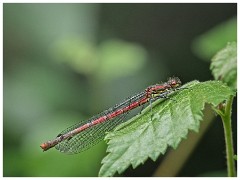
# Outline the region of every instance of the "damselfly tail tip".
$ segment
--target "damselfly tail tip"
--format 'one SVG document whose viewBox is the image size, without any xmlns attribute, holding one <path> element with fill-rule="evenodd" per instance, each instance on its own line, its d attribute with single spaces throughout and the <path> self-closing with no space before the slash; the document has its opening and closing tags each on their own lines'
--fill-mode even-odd
<svg viewBox="0 0 240 180">
<path fill-rule="evenodd" d="M 47 143 L 43 143 L 39 146 L 42 148 L 43 152 L 49 149 L 49 147 Z"/>
</svg>

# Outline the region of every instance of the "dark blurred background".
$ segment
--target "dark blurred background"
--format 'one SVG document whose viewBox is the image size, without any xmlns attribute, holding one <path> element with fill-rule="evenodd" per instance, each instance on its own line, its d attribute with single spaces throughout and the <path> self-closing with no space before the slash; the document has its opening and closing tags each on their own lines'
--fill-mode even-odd
<svg viewBox="0 0 240 180">
<path fill-rule="evenodd" d="M 165 80 L 170 76 L 179 76 L 184 83 L 194 80 L 205 81 L 213 79 L 209 68 L 211 59 L 216 52 L 225 46 L 227 41 L 237 41 L 237 4 L 130 4 L 12 4 L 4 3 L 3 8 L 3 71 L 4 75 L 3 100 L 3 176 L 97 176 L 101 164 L 101 160 L 106 154 L 106 144 L 102 142 L 85 152 L 75 155 L 65 155 L 53 149 L 43 153 L 38 145 L 52 138 L 69 126 L 92 116 L 119 102 L 123 99 L 143 89 L 147 86 Z M 195 149 L 176 176 L 226 176 L 225 145 L 221 120 L 216 118 Z M 149 160 L 143 165 L 134 170 L 130 167 L 121 176 L 152 176 L 155 170 L 161 163 L 164 156 L 155 162 Z M 237 143 L 236 108 L 236 102 L 234 102 L 233 115 L 233 129 L 235 152 Z"/>
</svg>

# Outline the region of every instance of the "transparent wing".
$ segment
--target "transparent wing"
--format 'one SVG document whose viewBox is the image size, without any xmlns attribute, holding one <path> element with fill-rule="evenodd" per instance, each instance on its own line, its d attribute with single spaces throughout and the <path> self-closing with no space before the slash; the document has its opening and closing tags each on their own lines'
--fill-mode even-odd
<svg viewBox="0 0 240 180">
<path fill-rule="evenodd" d="M 55 148 L 61 152 L 63 152 L 69 154 L 75 154 L 86 150 L 95 145 L 102 140 L 103 140 L 106 133 L 112 131 L 115 127 L 123 122 L 128 114 L 129 114 L 129 111 L 126 112 L 116 117 L 105 121 L 96 125 L 90 127 L 68 139 L 64 140 L 55 146 Z M 140 98 L 144 95 L 144 93 L 131 97 L 129 100 L 129 98 L 120 104 L 115 106 L 115 107 L 109 109 L 86 121 L 83 121 L 68 128 L 60 133 L 58 136 L 69 132 L 81 126 L 98 118 L 106 115 L 117 110 L 127 106 L 128 105 Z"/>
<path fill-rule="evenodd" d="M 70 154 L 73 154 L 78 153 L 88 149 L 93 146 L 97 144 L 99 142 L 104 138 L 106 132 L 112 131 L 115 127 L 123 122 L 123 120 L 128 113 L 124 113 L 116 118 L 108 120 L 97 125 L 91 127 L 81 132 L 69 139 L 67 139 L 61 142 L 55 146 L 58 151 Z M 80 126 L 76 125 L 67 129 L 60 134 L 62 134 L 66 133 Z"/>
</svg>

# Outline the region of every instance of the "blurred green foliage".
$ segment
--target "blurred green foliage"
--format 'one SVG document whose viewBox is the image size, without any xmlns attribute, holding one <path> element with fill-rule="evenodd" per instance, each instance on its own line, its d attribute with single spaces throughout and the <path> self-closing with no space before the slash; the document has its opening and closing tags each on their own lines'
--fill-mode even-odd
<svg viewBox="0 0 240 180">
<path fill-rule="evenodd" d="M 223 23 L 222 23 L 211 29 L 205 33 L 196 38 L 193 43 L 193 50 L 196 54 L 197 55 L 204 60 L 208 61 L 212 58 L 215 53 L 224 47 L 227 43 L 228 42 L 233 41 L 237 41 L 237 18 L 233 18 Z"/>
<path fill-rule="evenodd" d="M 76 37 L 74 38 L 66 38 L 65 40 L 61 40 L 54 45 L 51 51 L 54 57 L 57 61 L 66 63 L 76 72 L 90 77 L 95 78 L 99 81 L 109 81 L 120 78 L 125 76 L 126 77 L 133 74 L 142 68 L 147 59 L 147 53 L 145 49 L 136 43 L 132 43 L 126 42 L 122 40 L 116 39 L 112 39 L 104 41 L 97 46 L 87 41 L 82 40 Z"/>
<path fill-rule="evenodd" d="M 102 143 L 92 149 L 78 156 L 65 156 L 53 150 L 43 154 L 39 146 L 42 142 L 54 137 L 63 129 L 87 117 L 79 110 L 85 106 L 81 103 L 86 101 L 87 96 L 83 96 L 85 83 L 80 83 L 73 73 L 64 67 L 59 65 L 53 61 L 48 53 L 52 43 L 66 35 L 78 33 L 86 38 L 90 39 L 93 37 L 95 20 L 94 22 L 96 8 L 96 4 L 90 5 L 84 4 L 80 5 L 66 4 L 4 4 L 4 107 L 4 149 L 3 176 L 97 176 L 98 170 L 100 166 L 101 159 L 104 154 L 105 145 Z M 68 164 L 78 164 L 78 166 L 71 166 Z M 76 21 L 81 24 L 80 28 Z"/>
</svg>

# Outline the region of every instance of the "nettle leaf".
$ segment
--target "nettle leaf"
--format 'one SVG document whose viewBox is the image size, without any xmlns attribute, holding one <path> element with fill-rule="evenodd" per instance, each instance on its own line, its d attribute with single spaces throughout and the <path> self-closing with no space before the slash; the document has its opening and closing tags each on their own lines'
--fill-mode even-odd
<svg viewBox="0 0 240 180">
<path fill-rule="evenodd" d="M 237 87 L 237 46 L 236 42 L 230 42 L 232 43 L 228 43 L 226 47 L 221 50 L 212 58 L 212 62 L 210 68 L 212 71 L 214 78 L 218 80 L 221 80 L 226 83 L 235 90 Z"/>
<path fill-rule="evenodd" d="M 202 111 L 206 102 L 215 106 L 227 99 L 230 95 L 234 95 L 234 92 L 226 85 L 219 81 L 209 81 L 201 83 L 197 81 L 193 81 L 183 86 L 189 88 L 177 91 L 170 95 L 171 99 L 162 99 L 157 101 L 152 104 L 152 111 L 149 105 L 141 114 L 140 114 L 123 124 L 117 127 L 114 131 L 107 134 L 105 138 L 108 142 L 108 148 L 107 150 L 108 154 L 102 161 L 102 166 L 99 173 L 99 176 L 113 176 L 116 172 L 121 173 L 131 165 L 135 168 L 150 158 L 154 161 L 156 161 L 160 154 L 164 154 L 169 146 L 176 149 L 182 139 L 187 137 L 188 131 L 191 130 L 198 132 L 200 123 L 203 117 Z"/>
</svg>

